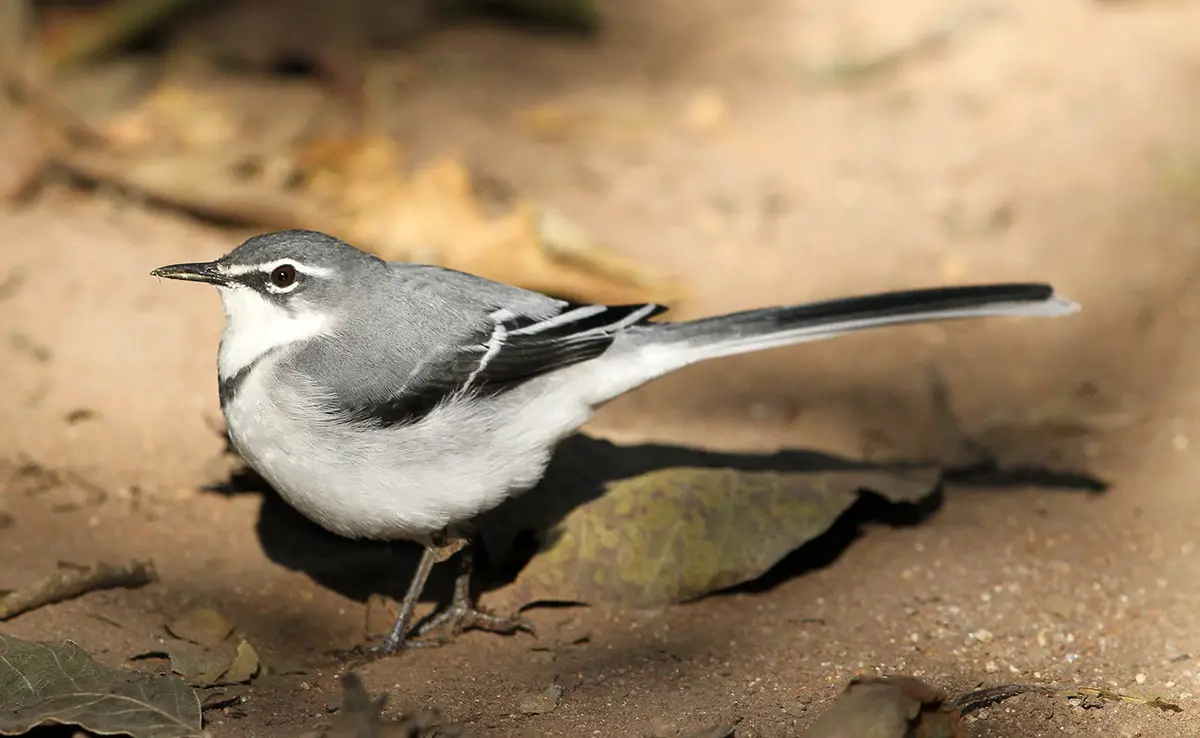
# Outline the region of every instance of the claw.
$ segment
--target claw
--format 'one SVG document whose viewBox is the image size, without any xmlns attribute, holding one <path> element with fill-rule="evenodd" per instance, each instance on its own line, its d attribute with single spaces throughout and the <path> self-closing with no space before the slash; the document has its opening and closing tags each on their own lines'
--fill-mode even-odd
<svg viewBox="0 0 1200 738">
<path fill-rule="evenodd" d="M 417 628 L 416 637 L 422 637 L 435 630 L 444 629 L 446 632 L 443 638 L 453 638 L 470 629 L 477 629 L 497 633 L 509 634 L 524 631 L 536 636 L 536 630 L 531 620 L 523 615 L 498 615 L 471 606 L 469 601 L 455 601 L 445 610 L 427 621 Z"/>
</svg>

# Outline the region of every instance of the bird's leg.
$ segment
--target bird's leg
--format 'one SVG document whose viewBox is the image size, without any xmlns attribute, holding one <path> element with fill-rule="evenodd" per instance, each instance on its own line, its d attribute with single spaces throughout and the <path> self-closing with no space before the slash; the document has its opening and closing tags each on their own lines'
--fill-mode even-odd
<svg viewBox="0 0 1200 738">
<path fill-rule="evenodd" d="M 443 628 L 447 631 L 436 642 L 445 643 L 465 631 L 472 628 L 500 633 L 514 633 L 522 630 L 535 635 L 533 623 L 526 617 L 518 615 L 503 616 L 483 611 L 475 607 L 472 603 L 470 593 L 470 580 L 473 568 L 473 558 L 471 546 L 467 545 L 459 553 L 460 570 L 455 582 L 452 600 L 448 607 L 418 627 L 416 634 L 419 638 L 436 629 Z"/>
<path fill-rule="evenodd" d="M 425 644 L 414 644 L 407 639 L 416 605 L 425 587 L 433 566 L 446 560 L 464 546 L 456 540 L 446 544 L 439 537 L 426 544 L 417 568 L 401 604 L 394 624 L 388 636 L 380 643 L 370 648 L 371 652 L 378 655 L 394 654 L 404 649 Z"/>
</svg>

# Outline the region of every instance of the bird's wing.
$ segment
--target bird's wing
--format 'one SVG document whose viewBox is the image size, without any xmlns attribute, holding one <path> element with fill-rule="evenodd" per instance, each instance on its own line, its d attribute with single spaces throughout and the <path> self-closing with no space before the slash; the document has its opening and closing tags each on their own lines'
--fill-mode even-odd
<svg viewBox="0 0 1200 738">
<path fill-rule="evenodd" d="M 424 358 L 404 383 L 385 400 L 338 409 L 345 420 L 391 427 L 415 422 L 446 401 L 466 395 L 496 395 L 510 390 L 534 378 L 555 370 L 595 358 L 606 351 L 618 333 L 647 321 L 665 310 L 665 306 L 652 303 L 616 306 L 592 305 L 563 302 L 554 314 L 533 316 L 506 309 L 493 310 L 465 336 Z"/>
</svg>

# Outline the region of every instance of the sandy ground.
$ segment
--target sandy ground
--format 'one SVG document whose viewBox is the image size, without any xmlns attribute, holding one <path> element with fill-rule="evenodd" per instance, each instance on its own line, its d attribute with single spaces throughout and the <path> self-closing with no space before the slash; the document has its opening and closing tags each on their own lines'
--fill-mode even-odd
<svg viewBox="0 0 1200 738">
<path fill-rule="evenodd" d="M 530 638 L 471 633 L 452 646 L 373 663 L 362 672 L 370 690 L 391 692 L 390 710 L 432 706 L 482 736 L 666 736 L 740 718 L 738 736 L 788 736 L 801 731 L 854 673 L 914 673 L 954 690 L 1007 682 L 1072 682 L 1170 698 L 1186 709 L 1171 715 L 1128 704 L 1089 710 L 1029 696 L 990 709 L 971 721 L 971 736 L 1200 735 L 1200 563 L 1196 456 L 1199 348 L 1188 341 L 1199 306 L 1194 283 L 1200 244 L 1200 4 L 1186 1 L 956 4 L 950 0 L 603 3 L 608 29 L 597 46 L 494 28 L 453 29 L 420 46 L 417 78 L 397 97 L 396 130 L 424 156 L 460 150 L 473 166 L 557 205 L 615 244 L 691 281 L 694 314 L 940 282 L 1031 279 L 1051 281 L 1085 309 L 1062 321 L 998 321 L 900 329 L 702 365 L 661 380 L 605 408 L 588 431 L 626 443 L 649 441 L 749 452 L 802 447 L 857 458 L 962 461 L 980 447 L 1004 464 L 1086 472 L 1111 484 L 1105 495 L 1024 487 L 948 489 L 940 511 L 917 527 L 866 523 L 821 563 L 791 559 L 764 584 L 648 615 L 607 615 L 589 608 L 531 610 L 543 632 L 589 632 L 590 641 L 549 660 L 532 655 Z M 70 638 L 114 665 L 158 641 L 164 620 L 201 603 L 222 609 L 268 660 L 307 672 L 260 677 L 240 709 L 208 714 L 214 736 L 285 736 L 316 724 L 338 700 L 339 663 L 325 653 L 361 638 L 366 593 L 408 572 L 383 568 L 377 547 L 347 545 L 320 535 L 272 497 L 200 491 L 221 449 L 213 360 L 222 318 L 215 293 L 147 277 L 155 265 L 218 256 L 241 236 L 109 195 L 56 195 L 0 217 L 0 281 L 23 277 L 1 297 L 0 506 L 13 517 L 0 531 L 0 586 L 21 586 L 66 560 L 153 558 L 164 581 L 142 590 L 101 592 L 5 622 L 4 631 L 25 638 Z M 633 136 L 595 134 L 561 143 L 536 142 L 512 125 L 512 112 L 547 101 L 652 121 Z M 959 17 L 943 46 L 867 79 L 822 81 L 811 72 L 840 58 L 879 54 Z M 689 126 L 689 106 L 713 93 L 728 103 L 728 119 L 710 128 Z M 566 689 L 561 705 L 545 715 L 521 715 L 521 700 L 558 680 Z M 30 458 L 64 478 L 48 489 L 21 467 Z M 934 374 L 948 387 L 953 423 L 930 397 Z"/>
</svg>

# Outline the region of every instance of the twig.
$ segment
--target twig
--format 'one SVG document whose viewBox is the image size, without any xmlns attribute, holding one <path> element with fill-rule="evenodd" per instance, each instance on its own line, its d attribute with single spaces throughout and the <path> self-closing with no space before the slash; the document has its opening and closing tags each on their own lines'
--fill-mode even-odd
<svg viewBox="0 0 1200 738">
<path fill-rule="evenodd" d="M 93 591 L 115 588 L 136 588 L 158 581 L 158 576 L 152 562 L 135 561 L 123 566 L 103 562 L 87 567 L 83 567 L 61 563 L 57 572 L 43 580 L 12 592 L 0 599 L 0 620 L 5 620 L 20 614 L 46 605 L 68 600 Z"/>
<path fill-rule="evenodd" d="M 1101 688 L 1047 685 L 1013 684 L 980 689 L 961 696 L 951 702 L 950 706 L 964 715 L 984 708 L 1023 694 L 1039 694 L 1069 699 L 1074 699 L 1119 702 L 1144 705 L 1165 711 L 1174 712 L 1183 711 L 1180 706 L 1157 697 L 1142 697 L 1125 694 Z"/>
</svg>

